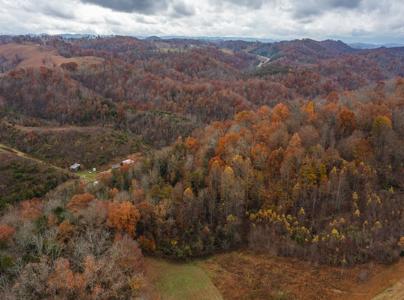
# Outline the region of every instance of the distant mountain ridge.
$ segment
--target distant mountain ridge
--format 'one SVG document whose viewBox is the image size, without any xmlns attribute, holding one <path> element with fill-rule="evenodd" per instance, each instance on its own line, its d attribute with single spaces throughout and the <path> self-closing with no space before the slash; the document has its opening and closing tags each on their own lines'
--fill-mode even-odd
<svg viewBox="0 0 404 300">
<path fill-rule="evenodd" d="M 350 43 L 349 46 L 356 49 L 369 49 L 386 48 L 404 47 L 404 43 L 392 43 L 382 44 L 364 43 Z"/>
<path fill-rule="evenodd" d="M 300 40 L 284 41 L 267 44 L 260 44 L 253 52 L 253 53 L 270 58 L 272 60 L 279 60 L 279 59 L 303 63 L 307 63 L 312 64 L 318 62 L 319 59 L 326 59 L 331 58 L 345 54 L 349 54 L 359 51 L 353 48 L 341 41 L 330 40 L 318 41 L 310 39 L 302 39 Z"/>
<path fill-rule="evenodd" d="M 310 38 L 294 39 L 288 39 L 282 40 L 273 38 L 238 36 L 193 36 L 171 35 L 138 35 L 134 34 L 126 37 L 136 38 L 136 39 L 153 41 L 164 40 L 196 40 L 212 42 L 222 42 L 239 41 L 248 42 L 271 43 L 303 41 L 313 41 L 322 43 L 329 42 L 339 42 L 355 49 L 372 49 L 384 47 L 387 48 L 400 47 L 404 47 L 404 43 L 396 42 L 385 43 L 351 42 L 344 41 L 337 39 L 315 40 Z M 78 33 L 48 34 L 46 33 L 35 34 L 28 33 L 23 35 L 0 35 L 0 38 L 8 37 L 11 39 L 14 37 L 60 37 L 67 40 L 84 39 L 93 39 L 100 38 L 117 37 L 122 35 L 106 34 Z"/>
</svg>

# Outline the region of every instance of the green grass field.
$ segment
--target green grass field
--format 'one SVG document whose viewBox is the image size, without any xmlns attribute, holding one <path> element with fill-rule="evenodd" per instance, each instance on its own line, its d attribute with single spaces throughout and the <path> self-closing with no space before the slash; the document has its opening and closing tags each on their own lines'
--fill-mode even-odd
<svg viewBox="0 0 404 300">
<path fill-rule="evenodd" d="M 190 299 L 195 300 L 219 300 L 223 299 L 220 293 L 204 270 L 195 263 L 175 263 L 160 259 L 146 258 L 146 263 L 149 275 L 154 287 L 163 300 L 186 300 Z"/>
<path fill-rule="evenodd" d="M 95 181 L 97 176 L 97 172 L 87 171 L 89 170 L 83 170 L 85 171 L 81 171 L 77 172 L 77 175 L 86 182 L 91 182 Z"/>
</svg>

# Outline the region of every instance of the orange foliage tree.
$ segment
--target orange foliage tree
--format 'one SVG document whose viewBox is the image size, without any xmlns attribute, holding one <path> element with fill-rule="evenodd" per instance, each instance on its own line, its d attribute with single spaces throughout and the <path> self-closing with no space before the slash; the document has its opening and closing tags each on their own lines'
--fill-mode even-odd
<svg viewBox="0 0 404 300">
<path fill-rule="evenodd" d="M 81 209 L 86 208 L 90 202 L 94 200 L 95 198 L 92 194 L 88 193 L 86 193 L 82 194 L 74 195 L 70 201 L 67 205 L 67 208 L 72 211 L 77 211 Z"/>
<path fill-rule="evenodd" d="M 198 141 L 194 138 L 192 137 L 188 137 L 185 142 L 186 147 L 191 151 L 196 151 L 198 149 L 199 145 Z"/>
<path fill-rule="evenodd" d="M 4 242 L 8 240 L 14 235 L 15 231 L 16 230 L 12 227 L 8 225 L 6 225 L 0 224 L 0 242 Z"/>
<path fill-rule="evenodd" d="M 343 108 L 340 112 L 338 118 L 339 131 L 342 136 L 345 136 L 350 134 L 354 131 L 356 127 L 355 114 L 347 108 Z"/>
<path fill-rule="evenodd" d="M 275 122 L 283 121 L 289 117 L 290 113 L 289 109 L 285 104 L 281 103 L 279 103 L 273 108 L 272 113 L 272 121 Z"/>
<path fill-rule="evenodd" d="M 22 201 L 20 204 L 20 213 L 22 217 L 23 218 L 32 220 L 37 218 L 41 215 L 43 206 L 41 200 L 37 198 L 34 198 L 30 200 Z"/>
<path fill-rule="evenodd" d="M 114 202 L 109 204 L 108 213 L 108 218 L 107 222 L 110 227 L 115 229 L 120 232 L 125 232 L 134 237 L 135 233 L 136 225 L 140 218 L 140 213 L 133 204 L 128 201 L 123 202 L 119 203 Z"/>
</svg>

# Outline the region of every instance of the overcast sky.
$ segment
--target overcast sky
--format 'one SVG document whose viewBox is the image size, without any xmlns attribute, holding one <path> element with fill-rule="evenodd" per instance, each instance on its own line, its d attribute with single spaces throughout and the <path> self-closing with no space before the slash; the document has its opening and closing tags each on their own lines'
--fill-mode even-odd
<svg viewBox="0 0 404 300">
<path fill-rule="evenodd" d="M 281 40 L 299 38 L 325 39 L 330 38 L 353 42 L 396 43 L 404 42 L 404 0 L 221 0 L 62 0 L 0 0 L 0 34 L 46 33 L 51 34 L 68 33 L 112 34 L 142 36 L 154 35 L 163 36 L 211 36 L 271 38 Z"/>
</svg>

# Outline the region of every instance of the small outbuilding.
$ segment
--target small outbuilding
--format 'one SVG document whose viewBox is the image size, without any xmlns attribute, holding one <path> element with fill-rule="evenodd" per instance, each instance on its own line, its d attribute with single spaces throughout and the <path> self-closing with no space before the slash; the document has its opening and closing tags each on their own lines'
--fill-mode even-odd
<svg viewBox="0 0 404 300">
<path fill-rule="evenodd" d="M 112 170 L 117 169 L 121 168 L 120 167 L 120 164 L 113 164 L 111 167 Z"/>
<path fill-rule="evenodd" d="M 75 164 L 71 165 L 69 169 L 70 169 L 70 171 L 74 172 L 78 172 L 80 170 L 81 166 L 79 163 L 73 163 Z"/>
<path fill-rule="evenodd" d="M 134 163 L 135 161 L 131 159 L 127 159 L 123 161 L 122 160 L 121 165 L 130 165 Z"/>
</svg>

